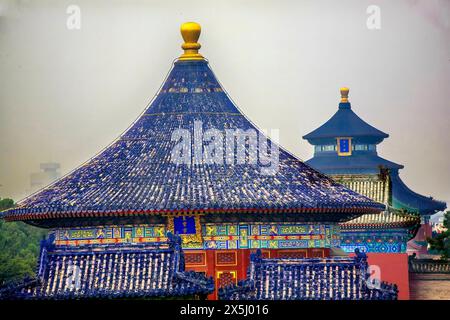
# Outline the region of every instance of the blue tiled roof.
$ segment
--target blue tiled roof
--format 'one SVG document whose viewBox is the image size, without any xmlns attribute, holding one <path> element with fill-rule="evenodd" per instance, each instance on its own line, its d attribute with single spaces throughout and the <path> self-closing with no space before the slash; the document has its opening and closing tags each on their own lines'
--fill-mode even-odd
<svg viewBox="0 0 450 320">
<path fill-rule="evenodd" d="M 302 137 L 311 142 L 318 139 L 342 137 L 372 137 L 377 139 L 380 141 L 389 136 L 389 135 L 375 128 L 367 123 L 352 111 L 350 102 L 344 103 L 340 102 L 338 110 L 328 121 L 318 128 Z"/>
<path fill-rule="evenodd" d="M 227 129 L 254 129 L 255 127 L 230 100 L 213 74 L 206 61 L 177 61 L 155 99 L 135 123 L 113 143 L 98 155 L 55 183 L 21 201 L 17 207 L 4 213 L 5 218 L 12 220 L 27 220 L 65 217 L 95 216 L 123 214 L 157 214 L 177 211 L 192 212 L 260 212 L 264 209 L 273 212 L 362 212 L 382 210 L 384 206 L 348 189 L 309 167 L 285 150 L 280 149 L 278 173 L 272 175 L 262 175 L 258 166 L 248 163 L 238 164 L 235 155 L 233 165 L 206 164 L 178 165 L 171 162 L 171 153 L 177 141 L 171 141 L 171 134 L 176 129 L 187 129 L 192 133 L 196 119 L 202 122 L 204 131 L 213 127 L 223 132 Z"/>
<path fill-rule="evenodd" d="M 380 171 L 380 166 L 390 169 L 392 182 L 392 199 L 394 208 L 403 208 L 412 212 L 416 212 L 422 214 L 429 215 L 446 209 L 446 203 L 432 198 L 421 195 L 411 190 L 401 179 L 399 175 L 398 170 L 403 168 L 403 166 L 387 160 L 380 157 L 374 153 L 370 153 L 364 152 L 358 155 L 356 152 L 350 156 L 342 157 L 335 154 L 316 156 L 306 161 L 306 164 L 326 174 L 332 175 L 337 174 L 378 174 Z"/>
<path fill-rule="evenodd" d="M 180 238 L 168 235 L 171 240 L 167 243 L 160 243 L 141 245 L 120 246 L 108 245 L 93 248 L 71 247 L 56 247 L 48 244 L 44 241 L 42 246 L 37 277 L 32 281 L 25 281 L 24 285 L 7 287 L 0 290 L 0 299 L 73 299 L 96 298 L 129 298 L 166 297 L 200 295 L 206 295 L 214 292 L 214 282 L 212 277 L 206 278 L 203 274 L 185 270 Z"/>
<path fill-rule="evenodd" d="M 350 156 L 339 156 L 337 151 L 323 151 L 315 152 L 314 156 L 305 163 L 325 174 L 333 175 L 350 174 L 378 174 L 381 167 L 389 169 L 391 173 L 392 183 L 392 205 L 396 208 L 401 208 L 427 215 L 446 209 L 446 203 L 423 196 L 409 189 L 399 177 L 398 172 L 404 166 L 379 157 L 376 148 L 372 150 L 353 150 Z M 322 144 L 327 145 L 332 144 L 336 145 L 336 137 L 347 137 L 356 138 L 356 144 L 361 143 L 376 144 L 389 136 L 371 126 L 358 117 L 352 110 L 349 102 L 340 102 L 339 109 L 334 116 L 323 125 L 317 129 L 303 137 L 309 141 L 312 145 Z"/>
<path fill-rule="evenodd" d="M 431 215 L 437 212 L 445 210 L 447 206 L 445 202 L 440 201 L 436 200 L 431 197 L 427 197 L 419 194 L 409 189 L 399 176 L 398 172 L 394 172 L 391 174 L 392 184 L 393 206 L 397 208 L 403 208 L 407 210 L 417 212 L 423 215 Z"/>
<path fill-rule="evenodd" d="M 329 154 L 316 155 L 305 163 L 326 174 L 339 174 L 343 173 L 348 174 L 368 173 L 379 174 L 380 165 L 385 168 L 398 170 L 404 167 L 400 165 L 380 157 L 374 152 L 355 152 L 350 156 L 338 156 L 336 152 L 331 152 Z"/>
<path fill-rule="evenodd" d="M 256 254 L 252 254 L 247 278 L 238 284 L 219 289 L 219 296 L 221 300 L 397 300 L 398 290 L 396 285 L 385 283 L 372 283 L 373 287 L 369 289 L 368 282 L 369 275 L 368 271 L 367 256 L 357 250 L 355 258 L 335 258 L 269 259 L 263 259 L 259 250 Z"/>
</svg>

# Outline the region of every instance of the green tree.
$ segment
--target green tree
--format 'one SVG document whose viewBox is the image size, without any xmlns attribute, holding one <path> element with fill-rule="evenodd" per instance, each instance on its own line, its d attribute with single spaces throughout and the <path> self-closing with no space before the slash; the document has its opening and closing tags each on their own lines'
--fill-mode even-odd
<svg viewBox="0 0 450 320">
<path fill-rule="evenodd" d="M 447 230 L 432 238 L 428 238 L 427 240 L 430 245 L 430 250 L 434 250 L 440 254 L 441 254 L 441 259 L 449 259 L 450 257 L 450 211 L 447 211 L 444 216 L 444 222 L 443 220 L 444 227 Z"/>
<path fill-rule="evenodd" d="M 15 206 L 14 201 L 11 199 L 7 199 L 9 198 L 1 199 L 0 197 L 0 211 L 2 211 L 11 208 Z"/>
<path fill-rule="evenodd" d="M 0 218 L 0 285 L 10 281 L 18 281 L 22 279 L 26 276 L 34 276 L 37 265 L 37 260 L 39 253 L 39 242 L 46 234 L 45 230 L 28 225 L 22 222 L 6 222 Z M 0 211 L 13 207 L 15 206 L 13 199 L 0 199 Z"/>
</svg>

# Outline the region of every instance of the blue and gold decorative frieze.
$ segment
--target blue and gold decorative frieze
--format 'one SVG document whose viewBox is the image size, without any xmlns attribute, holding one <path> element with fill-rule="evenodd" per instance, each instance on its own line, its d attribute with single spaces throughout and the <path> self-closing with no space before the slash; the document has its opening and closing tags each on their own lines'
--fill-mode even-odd
<svg viewBox="0 0 450 320">
<path fill-rule="evenodd" d="M 297 224 L 257 223 L 253 224 L 241 223 L 208 224 L 201 225 L 199 217 L 181 216 L 170 216 L 168 220 L 167 227 L 163 225 L 133 225 L 64 229 L 55 230 L 55 245 L 81 245 L 134 243 L 166 241 L 165 235 L 167 231 L 179 234 L 183 240 L 182 244 L 184 248 L 195 249 L 256 249 L 260 248 L 267 249 L 308 248 L 327 248 L 339 246 L 340 242 L 339 226 L 329 225 Z"/>
<path fill-rule="evenodd" d="M 165 225 L 139 225 L 135 226 L 131 225 L 127 225 L 123 226 L 104 226 L 67 229 L 59 229 L 54 231 L 55 241 L 55 245 L 80 245 L 127 243 L 158 242 L 166 241 L 166 229 Z"/>
<path fill-rule="evenodd" d="M 410 234 L 406 231 L 391 231 L 386 230 L 383 232 L 370 231 L 360 232 L 355 231 L 351 232 L 346 231 L 341 233 L 342 237 L 341 244 L 341 248 L 346 252 L 352 253 L 357 248 L 365 252 L 376 253 L 405 253 L 407 248 L 407 242 L 410 238 Z"/>
<path fill-rule="evenodd" d="M 332 225 L 302 224 L 291 224 L 287 223 L 283 224 L 274 223 L 252 224 L 239 224 L 205 224 L 203 238 L 204 249 L 229 249 L 233 248 L 244 249 L 259 249 L 257 248 L 272 249 L 301 248 L 327 248 L 339 246 L 340 242 L 339 227 Z M 234 230 L 239 231 L 239 234 L 235 234 Z"/>
</svg>

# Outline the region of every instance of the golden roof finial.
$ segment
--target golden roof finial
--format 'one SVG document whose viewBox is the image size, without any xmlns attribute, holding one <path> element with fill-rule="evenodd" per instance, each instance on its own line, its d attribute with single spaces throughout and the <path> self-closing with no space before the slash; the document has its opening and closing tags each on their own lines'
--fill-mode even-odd
<svg viewBox="0 0 450 320">
<path fill-rule="evenodd" d="M 181 25 L 181 32 L 184 42 L 181 47 L 185 52 L 180 56 L 179 60 L 202 60 L 204 59 L 202 55 L 197 52 L 201 47 L 200 43 L 197 42 L 199 38 L 201 31 L 201 27 L 198 23 L 192 22 L 186 22 Z"/>
<path fill-rule="evenodd" d="M 340 89 L 341 97 L 341 103 L 347 103 L 349 102 L 348 98 L 349 92 L 349 88 L 345 87 L 341 87 Z"/>
</svg>

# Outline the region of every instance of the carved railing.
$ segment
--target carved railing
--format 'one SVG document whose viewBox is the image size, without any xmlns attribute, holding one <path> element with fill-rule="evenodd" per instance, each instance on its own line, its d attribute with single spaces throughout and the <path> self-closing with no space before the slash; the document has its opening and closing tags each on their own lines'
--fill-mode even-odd
<svg viewBox="0 0 450 320">
<path fill-rule="evenodd" d="M 421 259 L 417 259 L 413 257 L 410 257 L 409 262 L 409 271 L 413 273 L 450 273 L 450 261 L 443 260 Z"/>
</svg>

